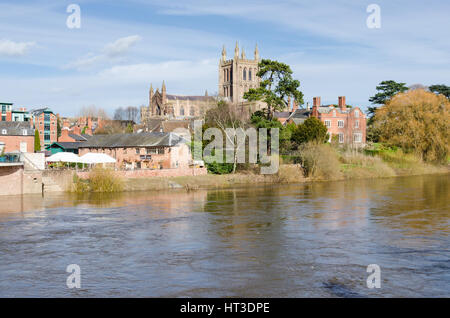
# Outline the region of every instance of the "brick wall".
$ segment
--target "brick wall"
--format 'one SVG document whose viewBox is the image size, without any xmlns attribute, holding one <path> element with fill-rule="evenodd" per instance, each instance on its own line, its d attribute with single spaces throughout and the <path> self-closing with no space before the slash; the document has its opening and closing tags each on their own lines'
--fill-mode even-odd
<svg viewBox="0 0 450 318">
<path fill-rule="evenodd" d="M 20 143 L 22 142 L 26 142 L 27 144 L 27 152 L 31 152 L 30 153 L 34 152 L 34 135 L 32 136 L 12 136 L 0 135 L 0 142 L 6 143 L 5 144 L 5 152 L 21 151 L 20 150 Z"/>
<path fill-rule="evenodd" d="M 125 170 L 115 171 L 115 174 L 120 177 L 127 178 L 134 178 L 157 177 L 169 177 L 186 176 L 207 175 L 207 168 L 179 168 L 177 169 L 169 169 L 149 170 L 145 169 L 141 170 Z M 78 176 L 85 179 L 89 177 L 89 172 L 84 171 L 82 172 L 77 172 Z"/>
</svg>

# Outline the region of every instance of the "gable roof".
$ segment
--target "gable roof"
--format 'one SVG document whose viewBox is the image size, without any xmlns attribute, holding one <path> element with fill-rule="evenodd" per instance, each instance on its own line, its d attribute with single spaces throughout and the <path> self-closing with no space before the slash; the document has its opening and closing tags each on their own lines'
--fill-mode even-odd
<svg viewBox="0 0 450 318">
<path fill-rule="evenodd" d="M 26 135 L 29 136 L 34 136 L 34 129 L 30 127 L 30 122 L 12 122 L 0 121 L 0 135 L 19 136 L 24 136 L 23 131 L 26 130 Z M 1 133 L 4 130 L 6 130 L 6 134 Z"/>
<path fill-rule="evenodd" d="M 142 133 L 124 134 L 100 135 L 94 135 L 85 142 L 80 145 L 80 148 L 113 148 L 136 147 L 169 147 L 177 145 L 179 143 L 184 141 L 184 139 L 176 134 L 172 133 L 150 132 L 140 132 Z"/>
<path fill-rule="evenodd" d="M 63 149 L 78 149 L 82 142 L 55 142 L 50 145 L 46 147 L 47 149 L 52 148 L 55 146 L 57 146 Z"/>
</svg>

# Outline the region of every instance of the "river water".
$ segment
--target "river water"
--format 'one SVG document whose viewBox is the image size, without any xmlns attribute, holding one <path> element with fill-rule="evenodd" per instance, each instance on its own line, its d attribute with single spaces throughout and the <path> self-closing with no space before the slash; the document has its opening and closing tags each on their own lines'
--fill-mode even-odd
<svg viewBox="0 0 450 318">
<path fill-rule="evenodd" d="M 394 297 L 425 297 L 450 296 L 450 175 L 439 175 L 320 183 L 220 190 L 141 192 L 83 197 L 69 195 L 1 197 L 0 209 L 0 297 L 91 297 Z M 81 289 L 68 289 L 66 266 L 77 263 L 81 269 Z M 380 268 L 381 288 L 368 289 L 366 281 L 369 274 L 366 270 L 369 264 L 377 264 Z"/>
</svg>

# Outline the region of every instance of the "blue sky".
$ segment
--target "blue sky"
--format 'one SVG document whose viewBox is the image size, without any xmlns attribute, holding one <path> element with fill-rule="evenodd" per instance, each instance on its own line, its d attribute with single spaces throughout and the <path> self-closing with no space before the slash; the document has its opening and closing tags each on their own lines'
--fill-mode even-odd
<svg viewBox="0 0 450 318">
<path fill-rule="evenodd" d="M 48 106 L 65 116 L 77 115 L 81 107 L 92 105 L 103 108 L 111 114 L 116 107 L 147 105 L 150 82 L 156 89 L 165 80 L 168 92 L 174 94 L 196 95 L 217 92 L 217 67 L 223 44 L 231 59 L 236 41 L 245 49 L 247 57 L 253 56 L 254 46 L 258 43 L 261 57 L 278 60 L 291 65 L 295 77 L 300 80 L 306 101 L 311 101 L 313 96 L 322 96 L 322 103 L 337 103 L 338 95 L 346 95 L 348 104 L 364 107 L 369 106 L 368 98 L 375 93 L 375 87 L 380 81 L 391 79 L 412 84 L 450 84 L 450 44 L 448 32 L 450 28 L 450 2 L 446 0 L 416 1 L 390 1 L 328 0 L 305 1 L 283 0 L 279 1 L 147 0 L 113 1 L 98 0 L 82 1 L 18 1 L 2 0 L 0 4 L 0 101 L 13 103 L 18 107 L 34 108 Z M 66 27 L 67 6 L 74 3 L 81 7 L 81 29 L 70 29 Z M 377 3 L 381 9 L 381 29 L 369 29 L 366 24 L 368 4 Z"/>
</svg>

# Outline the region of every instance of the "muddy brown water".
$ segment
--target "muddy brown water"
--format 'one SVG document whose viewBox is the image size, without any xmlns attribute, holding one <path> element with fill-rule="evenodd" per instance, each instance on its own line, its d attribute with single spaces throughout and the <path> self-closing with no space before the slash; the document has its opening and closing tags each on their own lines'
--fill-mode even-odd
<svg viewBox="0 0 450 318">
<path fill-rule="evenodd" d="M 0 296 L 9 297 L 219 297 L 450 297 L 450 175 L 423 176 L 392 178 L 221 190 L 146 192 L 83 196 L 66 195 L 0 197 Z M 365 281 L 369 275 L 366 271 L 368 264 L 379 264 L 381 271 L 381 289 L 369 289 Z M 71 263 L 81 267 L 81 289 L 68 289 L 66 268 Z"/>
</svg>

